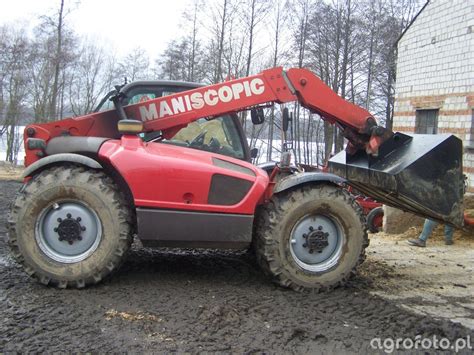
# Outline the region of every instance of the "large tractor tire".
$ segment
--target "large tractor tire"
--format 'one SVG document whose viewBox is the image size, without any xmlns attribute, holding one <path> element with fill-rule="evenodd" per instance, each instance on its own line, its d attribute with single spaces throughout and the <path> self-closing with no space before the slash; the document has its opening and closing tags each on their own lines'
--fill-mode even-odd
<svg viewBox="0 0 474 355">
<path fill-rule="evenodd" d="M 27 273 L 43 284 L 61 288 L 72 287 L 81 288 L 87 285 L 97 283 L 121 265 L 132 241 L 132 213 L 114 182 L 102 172 L 69 165 L 52 167 L 31 178 L 22 188 L 13 202 L 8 221 L 9 245 L 14 256 Z"/>
<path fill-rule="evenodd" d="M 325 291 L 345 283 L 355 272 L 356 268 L 365 258 L 365 248 L 369 245 L 366 229 L 365 221 L 361 208 L 347 191 L 336 186 L 325 184 L 307 185 L 275 195 L 258 213 L 254 247 L 255 245 L 258 262 L 265 271 L 271 275 L 278 284 L 300 291 L 306 288 L 318 291 Z"/>
</svg>

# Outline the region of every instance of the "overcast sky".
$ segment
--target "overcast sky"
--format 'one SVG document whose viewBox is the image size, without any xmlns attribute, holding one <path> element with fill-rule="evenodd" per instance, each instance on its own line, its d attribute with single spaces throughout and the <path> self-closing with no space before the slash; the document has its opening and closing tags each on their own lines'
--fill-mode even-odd
<svg viewBox="0 0 474 355">
<path fill-rule="evenodd" d="M 158 54 L 162 52 L 168 42 L 180 35 L 179 24 L 183 10 L 190 4 L 190 0 L 79 0 L 65 0 L 65 7 L 74 9 L 68 16 L 67 20 L 78 34 L 90 36 L 100 41 L 106 41 L 115 49 L 118 55 L 122 56 L 135 47 L 139 46 L 147 50 L 151 58 L 156 58 Z M 38 17 L 42 15 L 53 15 L 59 7 L 61 0 L 7 0 L 1 2 L 2 7 L 0 11 L 0 24 L 23 22 L 28 28 L 36 23 Z"/>
</svg>

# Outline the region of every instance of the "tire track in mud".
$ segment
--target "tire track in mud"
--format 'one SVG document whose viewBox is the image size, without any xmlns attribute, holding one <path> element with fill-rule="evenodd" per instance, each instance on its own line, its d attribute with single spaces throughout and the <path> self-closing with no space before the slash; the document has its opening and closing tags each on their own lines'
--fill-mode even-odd
<svg viewBox="0 0 474 355">
<path fill-rule="evenodd" d="M 474 334 L 460 325 L 413 314 L 399 308 L 392 303 L 369 294 L 366 289 L 371 283 L 359 276 L 346 287 L 322 294 L 308 292 L 298 293 L 272 285 L 258 268 L 251 255 L 245 252 L 187 251 L 159 251 L 140 248 L 136 242 L 122 269 L 110 279 L 99 285 L 82 290 L 56 290 L 39 285 L 29 278 L 9 257 L 5 241 L 5 220 L 8 206 L 19 186 L 16 182 L 0 181 L 0 351 L 49 351 L 85 351 L 117 352 L 168 351 L 195 352 L 199 351 L 266 352 L 294 352 L 335 351 L 362 352 L 370 350 L 369 342 L 372 338 L 434 336 L 454 339 Z"/>
</svg>

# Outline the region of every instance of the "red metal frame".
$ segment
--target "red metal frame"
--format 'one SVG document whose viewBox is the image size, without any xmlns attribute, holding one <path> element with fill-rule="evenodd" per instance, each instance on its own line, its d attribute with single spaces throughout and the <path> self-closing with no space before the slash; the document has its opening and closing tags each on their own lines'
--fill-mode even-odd
<svg viewBox="0 0 474 355">
<path fill-rule="evenodd" d="M 371 198 L 362 196 L 358 195 L 360 196 L 356 196 L 356 201 L 361 207 L 366 215 L 372 210 L 375 208 L 383 206 L 383 204 L 378 202 Z"/>
</svg>

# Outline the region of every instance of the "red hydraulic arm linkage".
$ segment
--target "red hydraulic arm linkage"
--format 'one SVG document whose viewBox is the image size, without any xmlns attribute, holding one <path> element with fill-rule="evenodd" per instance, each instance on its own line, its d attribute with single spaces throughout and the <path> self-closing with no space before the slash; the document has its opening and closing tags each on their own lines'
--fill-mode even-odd
<svg viewBox="0 0 474 355">
<path fill-rule="evenodd" d="M 265 70 L 256 75 L 224 82 L 166 96 L 123 107 L 127 118 L 143 121 L 145 132 L 161 131 L 164 137 L 170 139 L 184 126 L 203 117 L 213 117 L 232 112 L 244 110 L 261 104 L 299 102 L 310 111 L 321 115 L 323 119 L 339 126 L 349 142 L 346 150 L 351 154 L 358 150 L 364 150 L 368 153 L 376 155 L 379 147 L 393 133 L 379 126 L 368 111 L 344 100 L 335 93 L 310 71 L 303 69 L 290 69 L 286 72 L 280 67 Z M 120 134 L 117 129 L 117 121 L 121 118 L 115 110 L 111 110 L 53 122 L 29 125 L 25 131 L 25 147 L 29 137 L 33 135 L 47 142 L 52 138 L 63 135 L 97 137 L 119 138 Z M 35 151 L 27 151 L 25 162 L 26 167 L 41 158 Z"/>
<path fill-rule="evenodd" d="M 323 119 L 339 126 L 350 143 L 348 150 L 350 154 L 359 149 L 364 149 L 370 154 L 376 154 L 380 144 L 392 134 L 384 128 L 378 126 L 375 120 L 368 111 L 344 100 L 335 93 L 310 71 L 303 69 L 290 69 L 286 72 L 280 67 L 266 70 L 256 75 L 207 86 L 125 107 L 126 117 L 143 120 L 145 131 L 154 131 L 161 130 L 166 137 L 171 137 L 182 127 L 202 117 L 212 117 L 235 111 L 239 111 L 254 106 L 273 102 L 282 103 L 297 101 L 314 113 L 321 115 Z"/>
</svg>

